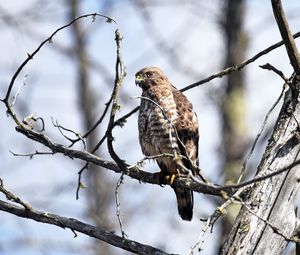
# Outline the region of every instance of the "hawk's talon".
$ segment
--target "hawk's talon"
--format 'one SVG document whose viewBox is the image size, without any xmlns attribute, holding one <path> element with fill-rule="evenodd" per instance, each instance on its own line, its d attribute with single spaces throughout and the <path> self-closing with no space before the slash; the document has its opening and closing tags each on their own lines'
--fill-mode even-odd
<svg viewBox="0 0 300 255">
<path fill-rule="evenodd" d="M 173 174 L 165 175 L 165 173 L 159 172 L 152 174 L 154 175 L 155 183 L 157 183 L 161 186 L 168 185 L 172 186 L 176 178 L 179 177 L 179 174 Z"/>
<path fill-rule="evenodd" d="M 168 184 L 170 184 L 172 186 L 176 178 L 179 177 L 179 174 L 173 174 L 165 176 L 165 178 Z"/>
</svg>

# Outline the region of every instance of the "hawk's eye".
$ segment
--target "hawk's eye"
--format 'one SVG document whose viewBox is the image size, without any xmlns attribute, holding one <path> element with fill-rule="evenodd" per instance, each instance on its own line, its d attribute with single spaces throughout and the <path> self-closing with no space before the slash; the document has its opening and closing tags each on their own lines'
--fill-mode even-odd
<svg viewBox="0 0 300 255">
<path fill-rule="evenodd" d="M 154 74 L 150 71 L 149 71 L 145 73 L 146 77 L 150 77 Z"/>
</svg>

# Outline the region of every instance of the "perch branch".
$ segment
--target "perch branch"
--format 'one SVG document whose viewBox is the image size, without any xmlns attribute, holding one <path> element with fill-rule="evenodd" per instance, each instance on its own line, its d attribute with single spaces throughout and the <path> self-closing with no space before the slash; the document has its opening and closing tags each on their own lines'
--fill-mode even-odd
<svg viewBox="0 0 300 255">
<path fill-rule="evenodd" d="M 34 140 L 44 145 L 52 150 L 53 154 L 60 153 L 73 159 L 74 158 L 80 159 L 86 162 L 92 163 L 113 171 L 117 173 L 123 173 L 128 176 L 134 179 L 151 184 L 155 184 L 160 185 L 154 175 L 150 173 L 143 171 L 136 167 L 132 168 L 126 168 L 125 172 L 119 168 L 117 164 L 111 161 L 103 159 L 92 154 L 91 153 L 73 149 L 63 145 L 55 143 L 48 137 L 43 134 L 30 129 L 25 127 L 21 127 L 17 126 L 16 130 L 26 136 L 30 139 Z M 289 170 L 295 166 L 300 164 L 300 159 L 291 164 L 276 171 L 266 175 L 257 177 L 247 181 L 236 184 L 220 186 L 195 181 L 189 178 L 176 178 L 172 185 L 176 187 L 186 188 L 200 193 L 213 195 L 217 196 L 224 197 L 224 192 L 231 194 L 238 189 L 242 187 L 250 185 L 254 183 L 259 182 L 277 175 Z"/>
<path fill-rule="evenodd" d="M 140 181 L 159 185 L 156 177 L 151 173 L 143 171 L 137 167 L 123 169 L 120 169 L 118 165 L 111 161 L 103 159 L 90 153 L 86 151 L 82 151 L 70 148 L 61 144 L 58 144 L 54 142 L 48 137 L 46 135 L 30 129 L 23 126 L 17 126 L 16 130 L 32 140 L 34 140 L 42 144 L 51 150 L 53 154 L 60 153 L 73 159 L 80 159 L 88 163 L 92 163 L 117 173 L 123 173 L 128 176 L 132 178 Z M 183 187 L 194 190 L 194 191 L 218 196 L 222 196 L 221 192 L 218 187 L 211 184 L 206 184 L 194 181 L 194 180 L 182 178 L 183 179 L 177 178 L 174 181 L 173 186 Z"/>
</svg>

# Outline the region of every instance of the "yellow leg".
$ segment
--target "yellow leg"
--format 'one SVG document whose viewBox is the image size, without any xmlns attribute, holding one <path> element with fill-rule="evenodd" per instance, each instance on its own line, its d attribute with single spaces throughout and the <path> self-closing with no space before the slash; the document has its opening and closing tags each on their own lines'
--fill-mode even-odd
<svg viewBox="0 0 300 255">
<path fill-rule="evenodd" d="M 161 186 L 167 184 L 172 185 L 174 182 L 177 176 L 178 178 L 179 176 L 179 174 L 175 174 L 165 175 L 164 173 L 160 172 L 156 173 L 154 173 L 154 176 L 157 181 L 157 183 L 161 185 Z"/>
<path fill-rule="evenodd" d="M 180 176 L 177 174 L 173 174 L 165 176 L 165 178 L 167 181 L 167 183 L 168 181 L 171 186 L 173 184 L 175 179 L 177 179 L 175 178 Z"/>
</svg>

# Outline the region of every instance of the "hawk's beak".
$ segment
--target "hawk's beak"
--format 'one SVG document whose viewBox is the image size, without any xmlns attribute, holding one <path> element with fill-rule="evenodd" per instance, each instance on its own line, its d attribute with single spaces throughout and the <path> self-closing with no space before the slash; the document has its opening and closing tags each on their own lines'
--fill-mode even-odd
<svg viewBox="0 0 300 255">
<path fill-rule="evenodd" d="M 143 82 L 143 77 L 142 76 L 138 74 L 137 76 L 136 74 L 135 81 L 136 85 L 138 86 L 139 85 L 142 80 Z"/>
</svg>

